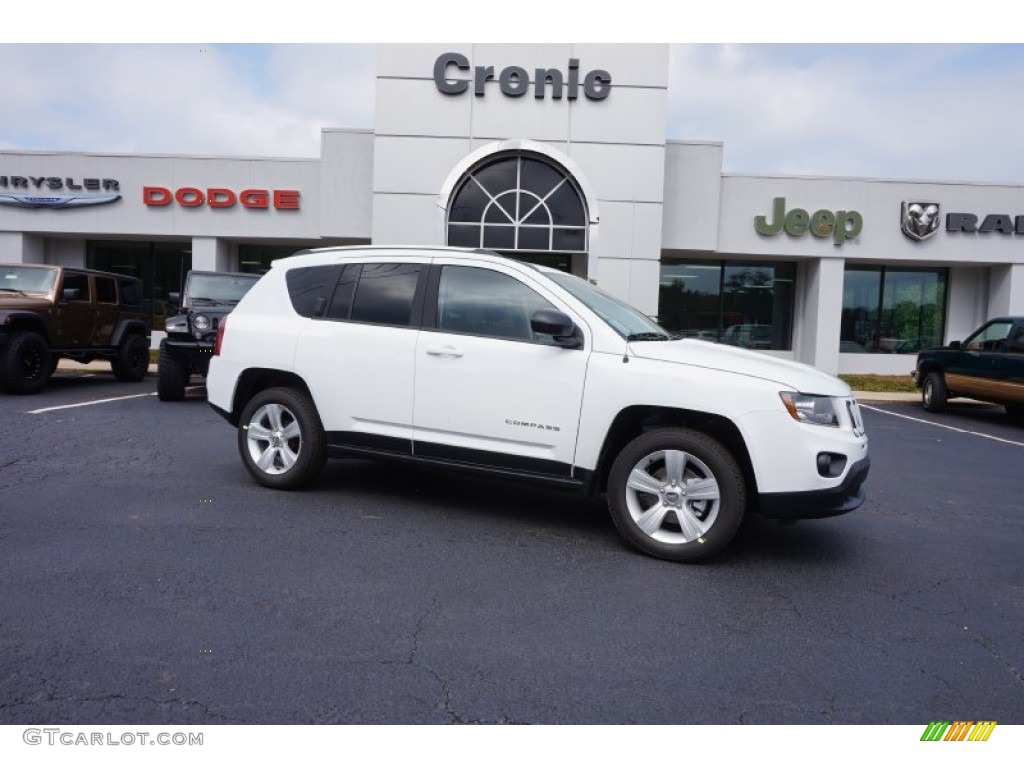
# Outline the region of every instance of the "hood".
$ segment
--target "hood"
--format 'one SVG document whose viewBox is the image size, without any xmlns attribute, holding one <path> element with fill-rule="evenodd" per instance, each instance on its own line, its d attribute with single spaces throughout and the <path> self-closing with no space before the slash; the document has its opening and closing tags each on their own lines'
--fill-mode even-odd
<svg viewBox="0 0 1024 768">
<path fill-rule="evenodd" d="M 682 339 L 673 341 L 635 341 L 629 343 L 629 354 L 641 358 L 741 374 L 774 382 L 786 389 L 809 394 L 844 397 L 852 392 L 846 383 L 809 365 L 781 359 L 762 353 L 722 344 L 692 339 Z"/>
<path fill-rule="evenodd" d="M 37 310 L 50 308 L 52 306 L 47 296 L 43 295 L 34 295 L 24 296 L 17 294 L 4 292 L 0 294 L 0 311 L 21 310 Z"/>
</svg>

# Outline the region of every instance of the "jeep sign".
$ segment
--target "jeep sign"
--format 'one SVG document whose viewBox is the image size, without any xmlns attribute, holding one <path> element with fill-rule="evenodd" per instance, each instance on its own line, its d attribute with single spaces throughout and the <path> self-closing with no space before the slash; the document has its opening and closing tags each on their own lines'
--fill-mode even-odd
<svg viewBox="0 0 1024 768">
<path fill-rule="evenodd" d="M 772 236 L 784 230 L 789 236 L 798 237 L 810 232 L 813 237 L 823 238 L 831 236 L 836 246 L 840 246 L 848 239 L 854 238 L 859 235 L 863 227 L 863 218 L 859 212 L 852 210 L 839 210 L 834 212 L 824 209 L 818 210 L 811 214 L 805 209 L 797 208 L 787 211 L 785 197 L 778 197 L 773 199 L 772 222 L 768 222 L 768 217 L 763 215 L 756 216 L 754 222 L 756 231 L 761 235 Z"/>
</svg>

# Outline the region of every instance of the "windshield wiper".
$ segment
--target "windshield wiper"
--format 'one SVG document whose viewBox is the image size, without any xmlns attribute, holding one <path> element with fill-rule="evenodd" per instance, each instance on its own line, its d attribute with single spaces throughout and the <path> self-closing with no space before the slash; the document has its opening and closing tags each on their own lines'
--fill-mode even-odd
<svg viewBox="0 0 1024 768">
<path fill-rule="evenodd" d="M 672 340 L 671 336 L 667 334 L 658 332 L 642 332 L 628 335 L 626 341 L 663 341 Z"/>
<path fill-rule="evenodd" d="M 23 290 L 0 286 L 0 291 L 4 291 L 16 293 L 25 296 L 27 295 Z"/>
</svg>

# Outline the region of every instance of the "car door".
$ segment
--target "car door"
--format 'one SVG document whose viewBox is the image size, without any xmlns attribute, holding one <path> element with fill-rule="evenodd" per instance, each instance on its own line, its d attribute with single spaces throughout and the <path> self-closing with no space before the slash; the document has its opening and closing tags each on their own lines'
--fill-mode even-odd
<svg viewBox="0 0 1024 768">
<path fill-rule="evenodd" d="M 92 277 L 95 297 L 94 306 L 96 320 L 90 345 L 96 347 L 111 347 L 114 330 L 119 316 L 119 311 L 116 282 L 114 278 L 97 275 Z"/>
<path fill-rule="evenodd" d="M 89 274 L 65 270 L 57 295 L 57 319 L 55 331 L 57 346 L 67 348 L 90 346 L 95 331 L 96 323 L 95 307 L 93 303 Z"/>
<path fill-rule="evenodd" d="M 319 306 L 314 308 L 299 340 L 296 353 L 296 371 L 308 383 L 330 444 L 408 454 L 411 449 L 415 352 L 422 307 L 423 285 L 429 260 L 385 259 L 324 268 L 337 280 L 333 290 L 328 290 Z M 311 275 L 313 281 L 321 279 L 317 274 Z"/>
<path fill-rule="evenodd" d="M 998 377 L 1003 401 L 1015 404 L 1024 404 L 1024 321 L 1018 320 L 1013 327 L 1004 343 L 998 366 Z"/>
<path fill-rule="evenodd" d="M 417 341 L 414 452 L 418 456 L 565 478 L 571 476 L 590 346 L 587 329 L 579 328 L 583 343 L 577 350 L 558 346 L 551 337 L 532 332 L 529 318 L 539 308 L 553 308 L 573 316 L 554 294 L 510 268 L 492 264 L 436 261 L 427 299 L 424 328 Z"/>
<path fill-rule="evenodd" d="M 964 341 L 959 350 L 950 353 L 946 365 L 946 379 L 948 387 L 957 393 L 984 399 L 998 398 L 1000 371 L 1004 357 L 1003 346 L 1013 327 L 1013 321 L 1003 319 L 990 321 Z"/>
</svg>

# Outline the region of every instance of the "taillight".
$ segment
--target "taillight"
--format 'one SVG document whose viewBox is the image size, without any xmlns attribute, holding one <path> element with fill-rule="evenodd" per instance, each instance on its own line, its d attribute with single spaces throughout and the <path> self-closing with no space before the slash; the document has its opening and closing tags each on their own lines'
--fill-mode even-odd
<svg viewBox="0 0 1024 768">
<path fill-rule="evenodd" d="M 216 332 L 213 355 L 218 357 L 221 351 L 222 345 L 227 323 L 227 316 L 225 316 L 220 319 Z"/>
</svg>

